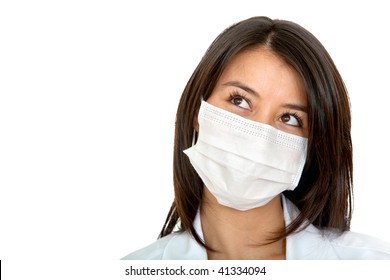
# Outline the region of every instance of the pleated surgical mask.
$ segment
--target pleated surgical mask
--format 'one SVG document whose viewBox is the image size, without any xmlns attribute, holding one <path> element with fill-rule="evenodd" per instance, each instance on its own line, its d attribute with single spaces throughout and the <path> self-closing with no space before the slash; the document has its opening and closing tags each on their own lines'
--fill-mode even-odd
<svg viewBox="0 0 390 280">
<path fill-rule="evenodd" d="M 306 159 L 307 145 L 307 139 L 302 137 L 284 132 L 269 125 L 249 120 L 237 115 L 214 106 L 202 100 L 198 116 L 199 130 L 199 136 L 196 144 L 183 152 L 189 157 L 191 163 L 207 188 L 214 196 L 220 204 L 240 210 L 248 210 L 265 205 L 276 196 L 286 190 L 294 190 L 299 182 Z"/>
</svg>

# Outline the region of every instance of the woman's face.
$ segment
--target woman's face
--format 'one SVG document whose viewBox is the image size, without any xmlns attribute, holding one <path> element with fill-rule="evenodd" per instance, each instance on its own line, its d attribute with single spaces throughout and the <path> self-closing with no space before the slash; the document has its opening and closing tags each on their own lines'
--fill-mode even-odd
<svg viewBox="0 0 390 280">
<path fill-rule="evenodd" d="M 239 54 L 232 59 L 223 72 L 207 102 L 213 105 L 241 116 L 245 118 L 267 124 L 285 132 L 305 137 L 308 136 L 307 98 L 304 89 L 303 82 L 297 72 L 272 52 L 267 49 L 260 49 L 246 51 Z"/>
</svg>

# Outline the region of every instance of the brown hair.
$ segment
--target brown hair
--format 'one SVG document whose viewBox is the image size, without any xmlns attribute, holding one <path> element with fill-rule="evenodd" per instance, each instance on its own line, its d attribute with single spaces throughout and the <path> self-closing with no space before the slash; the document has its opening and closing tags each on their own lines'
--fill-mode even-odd
<svg viewBox="0 0 390 280">
<path fill-rule="evenodd" d="M 275 20 L 265 17 L 253 17 L 237 23 L 228 28 L 219 35 L 210 46 L 190 78 L 180 99 L 176 117 L 173 170 L 175 198 L 159 237 L 169 235 L 177 225 L 182 230 L 190 232 L 200 244 L 205 245 L 194 230 L 193 223 L 202 199 L 203 183 L 183 151 L 191 146 L 194 132 L 194 121 L 202 99 L 207 100 L 213 90 L 227 63 L 237 54 L 248 49 L 264 46 L 282 58 L 298 72 L 304 83 L 308 101 L 309 128 L 307 161 L 298 186 L 294 191 L 285 191 L 284 195 L 299 208 L 300 214 L 285 230 L 276 236 L 275 240 L 283 238 L 299 229 L 302 229 L 310 223 L 322 229 L 328 228 L 335 229 L 341 232 L 349 230 L 352 211 L 352 177 L 353 165 L 352 160 L 351 123 L 350 106 L 347 91 L 340 75 L 330 56 L 322 44 L 309 32 L 298 24 L 283 20 Z"/>
</svg>

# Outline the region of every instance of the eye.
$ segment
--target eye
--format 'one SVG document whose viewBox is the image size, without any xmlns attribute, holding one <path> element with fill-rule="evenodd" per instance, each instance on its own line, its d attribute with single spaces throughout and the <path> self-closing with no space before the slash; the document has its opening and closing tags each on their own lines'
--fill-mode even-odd
<svg viewBox="0 0 390 280">
<path fill-rule="evenodd" d="M 300 127 L 302 126 L 302 119 L 295 113 L 284 113 L 281 117 L 281 121 L 286 124 L 291 126 Z"/>
<path fill-rule="evenodd" d="M 250 102 L 242 95 L 236 92 L 230 95 L 230 102 L 234 105 L 244 109 L 249 110 L 251 109 Z"/>
</svg>

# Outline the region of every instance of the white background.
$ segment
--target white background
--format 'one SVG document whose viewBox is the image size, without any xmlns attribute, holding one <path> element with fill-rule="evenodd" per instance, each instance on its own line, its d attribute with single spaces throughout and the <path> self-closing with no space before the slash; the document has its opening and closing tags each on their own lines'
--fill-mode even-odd
<svg viewBox="0 0 390 280">
<path fill-rule="evenodd" d="M 172 173 L 172 149 L 176 107 L 185 84 L 212 40 L 226 27 L 248 17 L 261 15 L 295 21 L 311 31 L 327 48 L 339 69 L 350 92 L 353 119 L 355 206 L 351 229 L 390 241 L 389 212 L 390 183 L 388 178 L 390 151 L 388 139 L 389 120 L 389 70 L 390 60 L 388 34 L 390 22 L 384 1 L 296 1 L 99 1 L 73 0 L 69 1 L 0 1 L 0 257 L 3 262 L 3 275 L 11 279 L 20 279 L 29 275 L 34 279 L 55 279 L 65 279 L 76 271 L 80 279 L 104 278 L 104 265 L 152 242 L 157 238 L 173 198 Z"/>
</svg>

